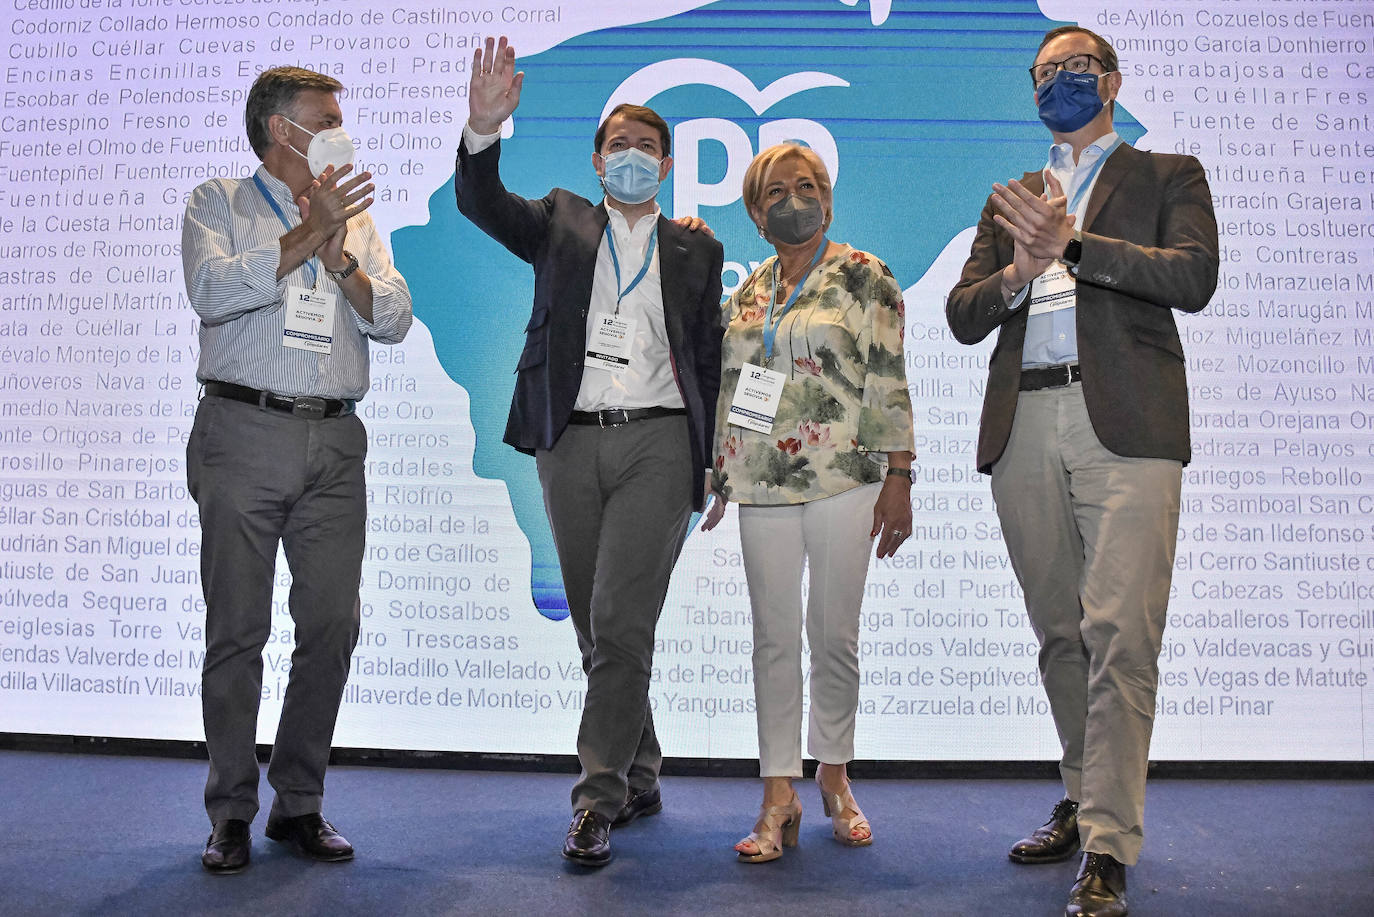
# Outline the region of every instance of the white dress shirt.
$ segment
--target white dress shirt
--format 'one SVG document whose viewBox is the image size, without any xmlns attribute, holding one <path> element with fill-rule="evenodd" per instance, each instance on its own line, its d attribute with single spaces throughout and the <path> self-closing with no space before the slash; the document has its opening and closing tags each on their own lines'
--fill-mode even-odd
<svg viewBox="0 0 1374 917">
<path fill-rule="evenodd" d="M 619 264 L 619 290 L 609 242 L 604 233 L 598 249 L 592 293 L 587 316 L 587 340 L 591 340 L 598 313 L 615 313 L 619 302 L 619 317 L 635 321 L 634 343 L 630 350 L 629 368 L 619 373 L 592 367 L 585 367 L 574 410 L 589 411 L 612 408 L 685 407 L 673 368 L 665 324 L 658 244 L 654 248 L 646 274 L 629 293 L 620 298 L 619 291 L 629 286 L 644 264 L 651 237 L 656 231 L 660 208 L 638 220 L 632 228 L 620 211 L 604 202 Z M 470 155 L 478 153 L 495 143 L 501 133 L 478 134 L 465 124 L 462 140 Z"/>
</svg>

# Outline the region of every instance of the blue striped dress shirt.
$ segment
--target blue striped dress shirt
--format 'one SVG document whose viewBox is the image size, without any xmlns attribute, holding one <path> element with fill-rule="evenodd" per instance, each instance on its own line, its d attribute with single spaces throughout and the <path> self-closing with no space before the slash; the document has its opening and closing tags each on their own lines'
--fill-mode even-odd
<svg viewBox="0 0 1374 917">
<path fill-rule="evenodd" d="M 316 257 L 277 281 L 281 237 L 287 230 L 252 178 L 207 180 L 192 192 L 185 214 L 182 239 L 183 266 L 189 301 L 200 318 L 198 380 L 233 383 L 289 396 L 307 395 L 360 400 L 369 388 L 368 337 L 386 345 L 401 342 L 412 323 L 412 301 L 405 279 L 396 271 L 369 213 L 361 213 L 348 221 L 346 246 L 372 281 L 373 321 L 363 321 Z M 318 276 L 317 288 L 337 296 L 332 351 L 326 355 L 282 346 L 287 285 L 310 287 L 314 276 Z M 299 224 L 299 210 L 287 186 L 260 165 L 257 175 L 293 226 Z"/>
</svg>

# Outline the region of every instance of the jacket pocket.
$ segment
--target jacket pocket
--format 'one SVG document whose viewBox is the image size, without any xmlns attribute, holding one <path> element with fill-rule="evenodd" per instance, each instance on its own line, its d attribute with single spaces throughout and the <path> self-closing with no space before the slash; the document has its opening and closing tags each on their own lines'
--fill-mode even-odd
<svg viewBox="0 0 1374 917">
<path fill-rule="evenodd" d="M 526 327 L 524 347 L 516 367 L 517 372 L 545 363 L 547 357 L 548 319 L 548 309 L 536 307 Z"/>
<path fill-rule="evenodd" d="M 528 333 L 536 330 L 544 326 L 548 321 L 548 307 L 535 307 L 527 324 L 525 331 Z"/>
<path fill-rule="evenodd" d="M 1138 343 L 1164 351 L 1174 357 L 1181 362 L 1185 360 L 1181 344 L 1176 335 L 1164 331 L 1143 326 L 1136 325 L 1131 328 L 1133 337 Z"/>
<path fill-rule="evenodd" d="M 547 330 L 539 329 L 527 334 L 526 341 L 516 368 L 517 372 L 542 364 L 547 360 Z"/>
</svg>

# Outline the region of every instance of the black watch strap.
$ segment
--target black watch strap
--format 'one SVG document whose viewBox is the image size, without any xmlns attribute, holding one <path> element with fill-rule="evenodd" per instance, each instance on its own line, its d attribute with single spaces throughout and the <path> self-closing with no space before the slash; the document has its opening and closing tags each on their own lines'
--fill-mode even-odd
<svg viewBox="0 0 1374 917">
<path fill-rule="evenodd" d="M 913 473 L 911 468 L 905 468 L 889 467 L 886 472 L 886 476 L 893 477 L 902 477 L 909 481 L 913 481 Z"/>
</svg>

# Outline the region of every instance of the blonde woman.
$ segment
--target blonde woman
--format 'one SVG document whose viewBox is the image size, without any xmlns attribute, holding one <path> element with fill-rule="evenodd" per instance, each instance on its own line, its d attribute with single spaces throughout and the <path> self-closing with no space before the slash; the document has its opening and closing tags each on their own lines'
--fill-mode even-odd
<svg viewBox="0 0 1374 917">
<path fill-rule="evenodd" d="M 811 149 L 787 142 L 761 151 L 745 173 L 743 198 L 751 219 L 777 251 L 750 276 L 727 304 L 713 481 L 715 499 L 702 528 L 715 528 L 730 501 L 740 504 L 740 530 L 753 619 L 753 665 L 764 803 L 753 831 L 735 846 L 740 862 L 768 862 L 797 842 L 802 807 L 791 781 L 801 775 L 802 631 L 805 622 L 811 658 L 808 752 L 819 761 L 816 779 L 836 841 L 849 846 L 869 845 L 874 835 L 850 788 L 846 767 L 854 753 L 854 727 L 859 688 L 858 629 L 865 579 L 875 538 L 880 558 L 894 554 L 911 532 L 912 415 L 903 362 L 904 309 L 900 286 L 882 260 L 825 236 L 833 215 L 831 184 L 825 165 Z M 810 567 L 809 598 L 804 614 L 801 602 L 803 567 Z"/>
</svg>

